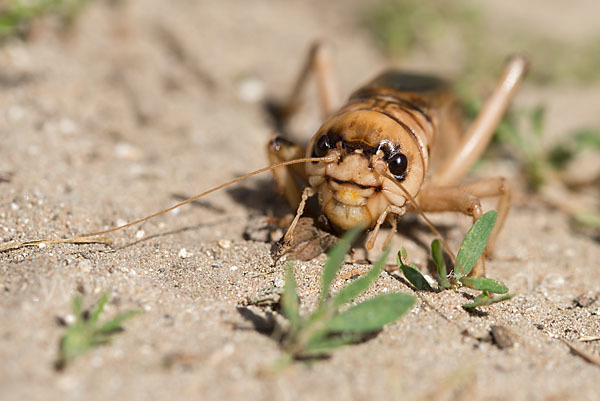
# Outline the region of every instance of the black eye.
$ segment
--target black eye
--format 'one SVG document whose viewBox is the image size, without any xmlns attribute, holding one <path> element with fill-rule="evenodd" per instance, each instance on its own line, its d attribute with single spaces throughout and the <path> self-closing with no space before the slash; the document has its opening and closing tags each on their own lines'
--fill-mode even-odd
<svg viewBox="0 0 600 401">
<path fill-rule="evenodd" d="M 406 156 L 401 153 L 397 153 L 390 158 L 388 162 L 388 166 L 391 173 L 396 179 L 401 180 L 405 178 L 407 170 L 408 165 L 408 161 Z"/>
<path fill-rule="evenodd" d="M 313 157 L 322 157 L 326 156 L 328 152 L 332 147 L 332 145 L 328 136 L 326 135 L 322 135 L 317 139 L 313 152 Z"/>
</svg>

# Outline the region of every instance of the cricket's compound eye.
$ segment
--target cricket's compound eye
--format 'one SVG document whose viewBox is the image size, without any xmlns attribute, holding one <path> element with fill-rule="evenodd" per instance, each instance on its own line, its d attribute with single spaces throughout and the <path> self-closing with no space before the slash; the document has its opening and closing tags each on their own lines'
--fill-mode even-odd
<svg viewBox="0 0 600 401">
<path fill-rule="evenodd" d="M 391 174 L 398 180 L 402 181 L 406 176 L 407 171 L 408 163 L 407 157 L 401 153 L 397 153 L 390 158 L 387 163 Z"/>
<path fill-rule="evenodd" d="M 315 143 L 314 149 L 313 152 L 313 157 L 322 157 L 326 156 L 329 151 L 333 146 L 328 135 L 324 134 L 319 137 Z"/>
</svg>

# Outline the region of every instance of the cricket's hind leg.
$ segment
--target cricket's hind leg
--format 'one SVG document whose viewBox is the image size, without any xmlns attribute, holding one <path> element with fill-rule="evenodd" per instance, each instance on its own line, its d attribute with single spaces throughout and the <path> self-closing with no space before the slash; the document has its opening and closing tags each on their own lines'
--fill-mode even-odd
<svg viewBox="0 0 600 401">
<path fill-rule="evenodd" d="M 484 152 L 494 133 L 511 100 L 515 95 L 519 85 L 527 72 L 529 63 L 527 58 L 522 55 L 515 55 L 510 58 L 494 90 L 485 102 L 481 111 L 466 132 L 453 155 L 445 162 L 432 178 L 432 182 L 438 186 L 449 186 L 458 183 L 468 172 L 472 166 Z"/>
<path fill-rule="evenodd" d="M 528 59 L 522 55 L 515 55 L 509 59 L 495 88 L 484 104 L 483 108 L 462 139 L 456 151 L 441 167 L 432 178 L 431 183 L 421 190 L 417 199 L 422 210 L 434 212 L 439 211 L 457 211 L 473 217 L 473 221 L 477 220 L 482 214 L 479 198 L 492 197 L 499 197 L 497 222 L 491 234 L 486 248 L 486 252 L 478 262 L 471 274 L 477 276 L 485 276 L 484 257 L 492 254 L 497 236 L 503 225 L 510 208 L 510 189 L 506 181 L 502 178 L 494 178 L 461 185 L 456 185 L 468 172 L 477 159 L 482 155 L 517 89 L 528 70 Z"/>
<path fill-rule="evenodd" d="M 323 119 L 335 111 L 340 106 L 340 98 L 337 83 L 334 76 L 331 58 L 324 45 L 319 42 L 314 42 L 312 46 L 288 97 L 283 101 L 276 102 L 272 101 L 267 104 L 267 108 L 270 114 L 273 117 L 277 131 L 284 132 L 288 121 L 299 109 L 302 104 L 302 96 L 311 74 L 315 75 L 320 101 L 320 105 Z"/>
</svg>

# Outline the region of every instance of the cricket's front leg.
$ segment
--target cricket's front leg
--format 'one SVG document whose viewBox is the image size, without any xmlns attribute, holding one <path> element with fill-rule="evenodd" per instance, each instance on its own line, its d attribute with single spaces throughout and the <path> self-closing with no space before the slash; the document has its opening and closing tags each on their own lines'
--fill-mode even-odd
<svg viewBox="0 0 600 401">
<path fill-rule="evenodd" d="M 482 210 L 479 198 L 494 197 L 499 197 L 497 208 L 498 216 L 496 224 L 490 235 L 486 250 L 471 273 L 472 276 L 485 276 L 484 258 L 492 254 L 497 236 L 503 225 L 510 208 L 511 193 L 509 185 L 504 178 L 498 177 L 497 178 L 485 179 L 462 185 L 452 186 L 428 186 L 422 189 L 417 198 L 419 205 L 424 212 L 456 211 L 472 217 L 474 222 L 482 216 Z"/>
<path fill-rule="evenodd" d="M 306 175 L 303 164 L 294 164 L 292 165 L 278 168 L 273 170 L 276 183 L 281 193 L 283 193 L 291 207 L 296 210 L 296 214 L 283 239 L 288 243 L 292 241 L 295 228 L 300 218 L 304 212 L 307 200 L 315 194 L 314 190 L 308 185 Z M 279 136 L 275 136 L 269 141 L 268 148 L 268 152 L 270 163 L 273 164 L 292 160 L 304 157 L 304 149 L 300 146 L 293 143 Z M 304 189 L 301 193 L 298 183 L 299 181 L 304 184 Z"/>
<path fill-rule="evenodd" d="M 277 168 L 273 170 L 274 177 L 279 190 L 285 197 L 291 207 L 296 210 L 300 204 L 301 200 L 301 191 L 297 182 L 306 183 L 307 180 L 304 168 L 304 164 L 294 164 L 289 166 Z M 288 161 L 305 157 L 305 151 L 303 147 L 285 139 L 281 136 L 275 135 L 269 141 L 267 145 L 267 149 L 269 161 L 272 164 Z"/>
</svg>

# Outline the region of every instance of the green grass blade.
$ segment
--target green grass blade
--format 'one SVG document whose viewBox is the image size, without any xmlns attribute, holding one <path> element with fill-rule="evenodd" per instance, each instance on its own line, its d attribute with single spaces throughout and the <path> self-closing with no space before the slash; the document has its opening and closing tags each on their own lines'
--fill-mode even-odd
<svg viewBox="0 0 600 401">
<path fill-rule="evenodd" d="M 346 254 L 347 254 L 352 244 L 357 237 L 361 230 L 359 227 L 354 227 L 345 234 L 328 255 L 328 258 L 323 269 L 321 280 L 322 282 L 321 289 L 320 302 L 322 302 L 328 297 L 331 284 L 342 265 Z"/>
<path fill-rule="evenodd" d="M 73 297 L 72 304 L 72 310 L 74 315 L 76 319 L 76 324 L 82 324 L 83 322 L 82 303 L 82 299 L 80 295 L 76 295 Z"/>
<path fill-rule="evenodd" d="M 463 308 L 469 309 L 478 307 L 479 306 L 487 305 L 490 298 L 489 293 L 485 292 L 483 292 L 477 296 L 472 302 L 463 304 Z"/>
<path fill-rule="evenodd" d="M 389 247 L 379 259 L 371 270 L 364 275 L 344 287 L 333 297 L 331 307 L 336 308 L 354 299 L 366 290 L 378 277 L 382 269 L 388 254 L 389 254 Z"/>
<path fill-rule="evenodd" d="M 497 216 L 497 212 L 492 210 L 486 213 L 476 221 L 466 235 L 462 243 L 458 253 L 456 262 L 455 273 L 458 277 L 467 276 L 473 268 L 485 249 L 490 234 L 495 224 Z"/>
<path fill-rule="evenodd" d="M 86 352 L 94 346 L 90 342 L 90 334 L 81 326 L 70 326 L 64 336 L 61 338 L 59 350 L 59 361 L 65 363 Z"/>
<path fill-rule="evenodd" d="M 300 326 L 299 300 L 298 300 L 296 280 L 295 280 L 293 267 L 289 264 L 286 270 L 286 276 L 284 288 L 281 299 L 281 303 L 283 314 L 290 322 L 293 328 L 296 328 Z"/>
<path fill-rule="evenodd" d="M 105 292 L 103 292 L 100 297 L 96 306 L 94 310 L 91 314 L 88 320 L 88 321 L 90 325 L 94 325 L 99 319 L 108 301 L 108 294 Z"/>
<path fill-rule="evenodd" d="M 120 330 L 123 323 L 127 320 L 143 312 L 140 310 L 131 310 L 125 312 L 118 315 L 114 318 L 100 326 L 96 331 L 99 333 L 113 333 L 118 330 Z"/>
<path fill-rule="evenodd" d="M 495 280 L 489 278 L 479 277 L 462 277 L 459 281 L 465 286 L 477 290 L 486 291 L 499 294 L 504 294 L 508 292 L 508 288 L 503 284 Z"/>
<path fill-rule="evenodd" d="M 510 299 L 515 295 L 514 293 L 506 294 L 501 296 L 495 297 L 490 296 L 490 293 L 484 292 L 478 296 L 470 303 L 462 304 L 463 308 L 470 309 L 475 308 L 481 306 L 487 306 L 496 303 L 504 301 Z"/>
<path fill-rule="evenodd" d="M 395 321 L 408 311 L 412 307 L 415 302 L 415 298 L 409 295 L 401 293 L 393 293 L 378 296 L 361 303 L 335 316 L 329 321 L 328 326 L 329 330 L 336 332 L 367 332 L 379 330 L 385 325 Z"/>
<path fill-rule="evenodd" d="M 438 277 L 438 285 L 442 288 L 448 289 L 452 286 L 449 281 L 447 276 L 448 276 L 446 264 L 443 255 L 441 243 L 439 239 L 435 239 L 431 244 L 432 256 L 437 269 Z"/>
<path fill-rule="evenodd" d="M 397 258 L 397 263 L 404 275 L 411 284 L 418 290 L 434 291 L 432 288 L 416 266 L 412 265 L 407 265 L 404 261 L 406 258 L 406 251 L 403 247 L 398 253 Z"/>
<path fill-rule="evenodd" d="M 489 301 L 489 305 L 507 300 L 508 300 L 514 297 L 515 295 L 514 293 L 510 293 L 508 294 L 507 294 L 499 296 L 493 298 Z"/>
</svg>

